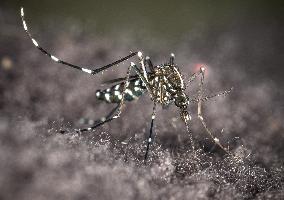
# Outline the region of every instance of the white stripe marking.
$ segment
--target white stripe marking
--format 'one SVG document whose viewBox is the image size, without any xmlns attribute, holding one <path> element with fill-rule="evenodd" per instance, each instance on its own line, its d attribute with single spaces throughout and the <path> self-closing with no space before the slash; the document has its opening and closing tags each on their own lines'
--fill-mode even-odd
<svg viewBox="0 0 284 200">
<path fill-rule="evenodd" d="M 219 143 L 219 139 L 215 137 L 214 140 L 216 143 Z"/>
<path fill-rule="evenodd" d="M 36 40 L 32 38 L 33 45 L 34 44 L 37 48 L 39 46 Z"/>
<path fill-rule="evenodd" d="M 131 90 L 127 89 L 124 91 L 130 95 L 130 96 L 134 96 Z"/>
<path fill-rule="evenodd" d="M 116 96 L 120 95 L 120 92 L 119 91 L 114 91 L 114 95 L 118 95 Z"/>
<path fill-rule="evenodd" d="M 138 54 L 137 54 L 140 59 L 142 59 L 142 52 L 139 51 Z"/>
<path fill-rule="evenodd" d="M 27 26 L 25 21 L 23 21 L 23 25 L 25 30 L 27 31 Z"/>
<path fill-rule="evenodd" d="M 90 74 L 92 73 L 92 70 L 84 68 L 82 68 L 82 72 L 83 71 Z"/>
<path fill-rule="evenodd" d="M 120 88 L 120 85 L 116 85 L 114 89 L 117 90 Z"/>
<path fill-rule="evenodd" d="M 24 10 L 22 6 L 21 9 L 21 16 L 24 17 Z"/>
<path fill-rule="evenodd" d="M 105 99 L 109 102 L 110 102 L 110 94 L 106 93 L 105 95 Z"/>
<path fill-rule="evenodd" d="M 59 60 L 58 58 L 52 55 L 51 54 L 51 59 L 55 61 L 56 62 L 60 61 Z"/>
</svg>

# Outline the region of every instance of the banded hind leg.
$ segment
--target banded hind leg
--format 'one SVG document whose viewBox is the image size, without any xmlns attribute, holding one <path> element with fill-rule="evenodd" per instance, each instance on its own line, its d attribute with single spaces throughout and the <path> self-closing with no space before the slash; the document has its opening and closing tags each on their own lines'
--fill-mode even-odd
<svg viewBox="0 0 284 200">
<path fill-rule="evenodd" d="M 107 122 L 104 121 L 106 121 L 112 117 L 119 107 L 119 104 L 117 104 L 106 116 L 101 118 L 97 120 L 88 120 L 88 125 L 92 125 L 93 129 L 97 128 Z M 82 129 L 80 130 L 76 130 L 78 131 L 82 131 L 80 132 L 87 131 L 88 131 L 88 128 L 84 128 L 87 130 Z"/>
<path fill-rule="evenodd" d="M 138 54 L 140 55 L 141 54 L 142 56 L 141 52 L 133 52 L 126 56 L 121 58 L 120 59 L 113 62 L 104 66 L 99 67 L 95 69 L 90 69 L 86 67 L 79 66 L 65 61 L 59 58 L 52 54 L 40 45 L 38 41 L 33 37 L 28 28 L 28 27 L 27 23 L 25 19 L 25 15 L 23 7 L 21 7 L 21 16 L 23 27 L 28 36 L 31 40 L 35 47 L 39 50 L 44 54 L 48 56 L 51 60 L 57 63 L 71 67 L 79 70 L 86 73 L 93 75 L 97 74 L 106 70 L 109 68 L 110 68 L 117 65 L 117 64 L 121 63 Z"/>
<path fill-rule="evenodd" d="M 102 125 L 120 117 L 125 100 L 125 96 L 129 82 L 131 70 L 134 69 L 135 71 L 145 84 L 147 88 L 150 88 L 149 84 L 144 78 L 144 77 L 140 71 L 137 67 L 132 61 L 130 65 L 128 68 L 123 90 L 121 94 L 121 100 L 116 109 L 111 113 L 109 113 L 113 115 L 111 116 L 110 116 L 104 120 L 101 121 L 97 124 L 88 128 L 81 129 L 75 130 L 78 132 L 82 132 L 89 131 L 93 130 Z M 151 91 L 148 92 L 151 94 Z"/>
<path fill-rule="evenodd" d="M 144 161 L 145 165 L 148 157 L 148 153 L 149 151 L 150 145 L 153 141 L 153 132 L 154 122 L 156 114 L 156 102 L 154 102 L 153 110 L 151 120 L 151 124 L 150 131 L 147 141 L 147 146 L 144 158 Z"/>
<path fill-rule="evenodd" d="M 109 118 L 115 113 L 119 106 L 119 104 L 117 104 L 110 112 L 110 113 L 106 115 L 107 116 L 101 118 L 97 120 L 94 120 L 85 118 L 81 118 L 80 120 L 80 124 L 85 125 L 94 125 L 102 122 Z"/>
<path fill-rule="evenodd" d="M 77 132 L 81 132 L 90 131 L 95 129 L 100 126 L 113 120 L 114 119 L 119 118 L 122 111 L 122 108 L 124 104 L 126 91 L 129 84 L 129 80 L 131 71 L 132 68 L 135 64 L 131 62 L 130 66 L 128 68 L 126 78 L 124 83 L 124 87 L 121 96 L 121 100 L 120 102 L 115 109 L 110 112 L 112 113 L 109 113 L 108 118 L 102 119 L 101 120 L 101 121 L 93 126 L 92 126 L 88 128 L 80 129 L 76 130 Z"/>
<path fill-rule="evenodd" d="M 207 134 L 211 137 L 215 144 L 216 144 L 223 150 L 227 153 L 230 154 L 230 153 L 220 142 L 218 138 L 214 136 L 208 127 L 206 123 L 202 114 L 202 103 L 203 101 L 202 96 L 204 80 L 205 68 L 201 67 L 200 70 L 201 77 L 199 85 L 198 98 L 198 118 L 201 122 L 206 131 Z"/>
</svg>

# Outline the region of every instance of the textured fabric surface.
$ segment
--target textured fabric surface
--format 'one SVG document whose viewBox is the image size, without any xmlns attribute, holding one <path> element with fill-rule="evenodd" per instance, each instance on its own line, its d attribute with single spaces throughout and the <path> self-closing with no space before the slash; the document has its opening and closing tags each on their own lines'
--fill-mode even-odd
<svg viewBox="0 0 284 200">
<path fill-rule="evenodd" d="M 214 35 L 214 37 L 188 36 L 175 46 L 176 61 L 186 80 L 202 63 L 206 64 L 205 93 L 210 94 L 234 87 L 233 93 L 224 98 L 216 98 L 205 103 L 203 110 L 208 126 L 219 139 L 222 144 L 228 145 L 235 157 L 228 156 L 215 146 L 197 119 L 197 105 L 192 104 L 189 109 L 193 117 L 191 127 L 198 150 L 193 154 L 186 130 L 180 119 L 178 109 L 173 105 L 166 109 L 158 107 L 155 128 L 155 140 L 150 152 L 148 164 L 143 165 L 143 159 L 146 148 L 146 139 L 149 131 L 152 108 L 152 102 L 146 94 L 135 102 L 127 103 L 120 118 L 92 132 L 78 134 L 74 132 L 74 128 L 80 127 L 79 118 L 98 119 L 108 113 L 114 106 L 95 99 L 95 90 L 110 87 L 100 84 L 104 81 L 124 76 L 130 60 L 102 74 L 91 76 L 55 63 L 51 61 L 37 50 L 25 34 L 18 18 L 2 13 L 7 19 L 0 21 L 2 27 L 7 27 L 0 35 L 0 165 L 0 199 L 165 199 L 284 199 L 283 141 L 283 80 L 277 78 L 267 65 L 271 63 L 282 66 L 281 54 L 280 35 L 272 25 L 268 31 L 248 30 L 243 32 L 233 31 Z M 46 33 L 34 30 L 36 37 L 40 43 L 59 57 L 77 64 L 96 66 L 109 63 L 128 54 L 130 50 L 151 49 L 144 54 L 151 56 L 154 65 L 167 61 L 170 47 L 165 47 L 161 45 L 133 39 L 118 35 L 125 44 L 112 42 L 110 38 L 100 38 L 71 31 L 63 26 L 62 30 L 49 29 Z M 189 96 L 193 98 L 197 95 L 198 79 L 186 89 Z M 63 135 L 58 133 L 61 128 L 68 129 L 71 133 Z M 261 43 L 257 43 L 262 38 L 266 39 Z M 135 58 L 131 60 L 137 62 Z"/>
</svg>

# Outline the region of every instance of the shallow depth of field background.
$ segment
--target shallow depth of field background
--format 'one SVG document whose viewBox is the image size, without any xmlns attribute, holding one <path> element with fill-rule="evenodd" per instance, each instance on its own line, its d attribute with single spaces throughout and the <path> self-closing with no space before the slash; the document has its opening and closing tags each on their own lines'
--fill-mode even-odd
<svg viewBox="0 0 284 200">
<path fill-rule="evenodd" d="M 1 0 L 0 5 L 0 199 L 284 199 L 284 147 L 283 125 L 284 113 L 284 61 L 283 57 L 284 49 L 283 36 L 284 4 L 280 1 L 168 1 L 92 1 L 88 0 L 76 1 L 63 1 L 45 0 L 38 2 L 25 0 L 20 2 Z M 127 55 L 132 51 L 142 50 L 144 54 L 150 56 L 154 64 L 161 64 L 168 61 L 170 53 L 175 53 L 177 63 L 186 80 L 192 73 L 196 72 L 201 64 L 205 64 L 207 70 L 204 95 L 212 94 L 234 87 L 233 92 L 224 98 L 216 98 L 203 104 L 203 112 L 209 127 L 225 146 L 229 146 L 234 157 L 224 154 L 208 137 L 197 118 L 197 105 L 193 104 L 188 108 L 193 117 L 191 126 L 198 151 L 192 152 L 186 130 L 179 118 L 179 112 L 174 105 L 166 109 L 158 108 L 155 130 L 155 138 L 147 165 L 143 165 L 143 157 L 146 149 L 145 142 L 149 131 L 152 108 L 152 103 L 147 94 L 135 102 L 127 103 L 120 118 L 90 133 L 76 134 L 73 129 L 85 126 L 79 123 L 80 118 L 98 119 L 108 113 L 114 105 L 98 101 L 95 97 L 95 90 L 110 87 L 102 84 L 104 81 L 124 76 L 130 60 L 102 74 L 91 76 L 55 63 L 35 49 L 23 30 L 20 18 L 20 6 L 24 6 L 28 26 L 39 43 L 58 57 L 75 64 L 96 68 Z M 198 79 L 187 88 L 187 94 L 192 98 L 196 97 Z M 60 129 L 68 129 L 71 133 L 64 135 L 58 133 Z M 137 62 L 136 57 L 130 61 Z"/>
</svg>

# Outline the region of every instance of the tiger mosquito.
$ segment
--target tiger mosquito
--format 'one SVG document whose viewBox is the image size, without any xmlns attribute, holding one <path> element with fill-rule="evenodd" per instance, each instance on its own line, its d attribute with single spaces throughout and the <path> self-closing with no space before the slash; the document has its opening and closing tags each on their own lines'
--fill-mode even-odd
<svg viewBox="0 0 284 200">
<path fill-rule="evenodd" d="M 149 56 L 144 57 L 141 51 L 134 52 L 111 63 L 91 70 L 92 67 L 82 67 L 65 61 L 58 58 L 50 53 L 42 47 L 38 43 L 31 34 L 28 28 L 25 18 L 24 10 L 22 6 L 21 11 L 21 17 L 24 29 L 30 39 L 36 48 L 46 55 L 53 61 L 82 71 L 91 75 L 95 75 L 119 64 L 137 55 L 139 61 L 138 65 L 131 61 L 126 74 L 126 77 L 114 79 L 108 82 L 115 84 L 111 87 L 104 90 L 97 90 L 96 95 L 97 99 L 116 105 L 109 114 L 97 121 L 90 128 L 76 129 L 76 132 L 80 133 L 93 130 L 102 125 L 120 117 L 121 116 L 122 108 L 126 101 L 132 101 L 137 99 L 145 93 L 148 92 L 150 97 L 153 102 L 153 108 L 150 129 L 144 159 L 145 163 L 147 161 L 149 150 L 154 138 L 153 131 L 154 123 L 156 116 L 156 109 L 157 103 L 164 107 L 173 104 L 180 109 L 180 115 L 181 119 L 185 124 L 188 135 L 191 143 L 191 147 L 194 152 L 195 148 L 192 133 L 190 130 L 189 123 L 191 120 L 191 116 L 187 110 L 189 103 L 197 103 L 198 118 L 209 136 L 219 147 L 227 153 L 230 154 L 229 150 L 222 145 L 217 137 L 215 137 L 208 127 L 204 119 L 202 112 L 202 102 L 214 97 L 223 96 L 227 95 L 233 88 L 210 96 L 202 97 L 205 72 L 205 67 L 201 66 L 199 71 L 190 76 L 187 84 L 185 84 L 179 69 L 179 66 L 174 63 L 175 56 L 172 52 L 169 60 L 167 63 L 159 65 L 153 65 Z M 193 81 L 198 77 L 200 77 L 198 96 L 196 99 L 189 99 L 188 95 L 184 92 L 188 83 Z M 136 75 L 130 75 L 133 70 Z M 67 131 L 61 131 L 61 133 L 65 133 Z"/>
</svg>

